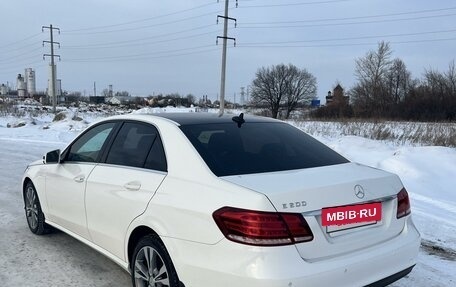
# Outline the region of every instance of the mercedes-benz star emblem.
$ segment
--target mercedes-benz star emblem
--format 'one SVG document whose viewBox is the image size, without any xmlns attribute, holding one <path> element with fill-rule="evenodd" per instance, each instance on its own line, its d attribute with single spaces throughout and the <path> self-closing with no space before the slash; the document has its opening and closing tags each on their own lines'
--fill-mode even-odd
<svg viewBox="0 0 456 287">
<path fill-rule="evenodd" d="M 365 192 L 362 186 L 361 185 L 356 185 L 354 188 L 354 190 L 356 197 L 360 198 L 358 199 L 363 199 L 365 196 Z"/>
</svg>

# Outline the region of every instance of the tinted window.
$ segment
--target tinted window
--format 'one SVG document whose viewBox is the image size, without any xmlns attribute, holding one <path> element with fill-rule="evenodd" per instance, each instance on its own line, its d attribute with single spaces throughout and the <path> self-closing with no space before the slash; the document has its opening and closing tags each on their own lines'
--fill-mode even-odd
<svg viewBox="0 0 456 287">
<path fill-rule="evenodd" d="M 143 167 L 150 150 L 157 136 L 156 129 L 150 125 L 134 123 L 125 123 L 121 128 L 114 141 L 107 156 L 106 163 L 120 165 L 135 167 Z"/>
<path fill-rule="evenodd" d="M 167 164 L 165 155 L 164 151 L 160 137 L 157 137 L 154 143 L 148 156 L 145 164 L 145 168 L 166 172 L 167 170 Z"/>
<path fill-rule="evenodd" d="M 125 123 L 120 130 L 113 143 L 106 159 L 106 163 L 136 167 L 153 169 L 155 170 L 166 171 L 166 161 L 161 142 L 157 129 L 150 125 L 138 123 Z"/>
<path fill-rule="evenodd" d="M 69 151 L 66 161 L 91 162 L 96 162 L 103 145 L 114 127 L 116 123 L 107 123 L 96 126 L 89 130 L 73 143 Z"/>
<path fill-rule="evenodd" d="M 308 168 L 347 163 L 346 159 L 305 133 L 285 123 L 244 123 L 240 129 L 235 123 L 191 125 L 181 127 L 184 133 L 190 140 L 214 174 L 220 176 L 269 172 Z"/>
</svg>

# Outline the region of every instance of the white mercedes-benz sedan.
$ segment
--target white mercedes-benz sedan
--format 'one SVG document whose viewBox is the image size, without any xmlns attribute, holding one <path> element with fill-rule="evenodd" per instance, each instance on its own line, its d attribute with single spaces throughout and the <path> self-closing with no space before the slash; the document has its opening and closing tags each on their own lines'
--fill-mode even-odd
<svg viewBox="0 0 456 287">
<path fill-rule="evenodd" d="M 63 150 L 50 151 L 40 160 L 29 165 L 25 171 L 22 187 L 27 222 L 31 231 L 39 235 L 47 233 L 54 227 L 65 232 L 110 258 L 130 273 L 133 286 L 176 287 L 228 287 L 385 286 L 408 274 L 415 265 L 421 238 L 411 219 L 409 196 L 397 175 L 351 162 L 300 130 L 286 123 L 268 118 L 248 116 L 219 116 L 215 114 L 189 114 L 130 115 L 107 118 L 89 127 Z"/>
</svg>

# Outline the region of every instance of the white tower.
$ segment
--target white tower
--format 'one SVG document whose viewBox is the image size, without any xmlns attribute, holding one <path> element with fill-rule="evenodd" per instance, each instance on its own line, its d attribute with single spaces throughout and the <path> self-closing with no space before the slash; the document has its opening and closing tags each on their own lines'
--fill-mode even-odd
<svg viewBox="0 0 456 287">
<path fill-rule="evenodd" d="M 28 96 L 33 97 L 34 94 L 36 94 L 36 84 L 35 71 L 31 68 L 27 68 L 25 71 L 25 80 Z"/>
<path fill-rule="evenodd" d="M 26 85 L 24 77 L 23 78 L 21 74 L 18 74 L 17 79 L 17 85 L 18 97 L 21 98 L 25 98 L 26 94 Z"/>
</svg>

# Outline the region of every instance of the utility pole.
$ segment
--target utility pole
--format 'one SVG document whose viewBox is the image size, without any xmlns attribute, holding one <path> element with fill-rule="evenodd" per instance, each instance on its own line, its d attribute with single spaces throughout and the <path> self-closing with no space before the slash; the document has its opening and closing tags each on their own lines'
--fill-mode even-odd
<svg viewBox="0 0 456 287">
<path fill-rule="evenodd" d="M 54 42 L 53 35 L 53 31 L 56 30 L 60 33 L 60 29 L 58 28 L 53 27 L 52 24 L 49 26 L 42 26 L 42 31 L 43 33 L 45 29 L 49 29 L 50 33 L 50 41 L 43 41 L 43 47 L 45 43 L 49 43 L 51 48 L 51 54 L 46 54 L 42 55 L 44 60 L 47 56 L 51 58 L 51 87 L 52 85 L 51 95 L 53 103 L 53 112 L 55 115 L 56 111 L 56 104 L 57 100 L 56 93 L 56 78 L 55 63 L 54 58 L 58 57 L 60 61 L 60 55 L 55 55 L 54 52 L 54 44 L 58 44 L 58 45 L 60 49 L 60 43 L 58 42 Z"/>
<path fill-rule="evenodd" d="M 94 80 L 94 97 L 98 96 L 97 95 L 96 90 L 96 83 Z"/>
<path fill-rule="evenodd" d="M 219 39 L 223 39 L 222 65 L 221 72 L 221 76 L 220 99 L 220 107 L 219 116 L 222 116 L 224 112 L 225 100 L 225 92 L 226 72 L 226 68 L 227 46 L 227 40 L 234 40 L 234 46 L 236 46 L 236 39 L 228 36 L 228 20 L 235 21 L 235 27 L 238 21 L 234 18 L 229 17 L 228 13 L 229 7 L 229 0 L 225 0 L 225 7 L 224 16 L 218 15 L 217 18 L 217 24 L 220 17 L 221 18 L 224 19 L 224 32 L 223 36 L 217 36 L 217 45 Z M 236 0 L 236 7 L 238 7 L 238 0 Z"/>
</svg>

